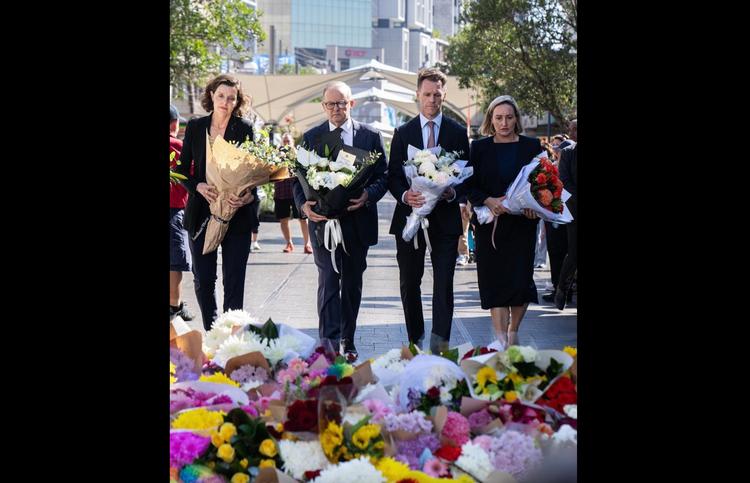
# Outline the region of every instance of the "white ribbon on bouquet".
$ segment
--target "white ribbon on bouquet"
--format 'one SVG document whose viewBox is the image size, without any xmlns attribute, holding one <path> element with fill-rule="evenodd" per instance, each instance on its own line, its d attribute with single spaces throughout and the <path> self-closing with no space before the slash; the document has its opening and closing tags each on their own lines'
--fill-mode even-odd
<svg viewBox="0 0 750 483">
<path fill-rule="evenodd" d="M 326 221 L 324 228 L 324 246 L 331 254 L 331 259 L 333 267 L 336 273 L 339 273 L 336 263 L 335 254 L 337 248 L 339 244 L 342 245 L 344 252 L 348 255 L 345 245 L 340 223 L 338 219 L 330 219 Z"/>
</svg>

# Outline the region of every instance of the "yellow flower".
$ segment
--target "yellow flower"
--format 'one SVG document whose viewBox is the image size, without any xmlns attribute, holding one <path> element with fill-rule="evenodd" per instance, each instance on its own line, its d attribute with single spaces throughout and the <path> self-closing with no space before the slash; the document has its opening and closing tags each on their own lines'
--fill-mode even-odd
<svg viewBox="0 0 750 483">
<path fill-rule="evenodd" d="M 247 459 L 248 458 L 243 458 L 239 463 L 242 468 L 246 470 L 249 465 L 249 463 Z"/>
<path fill-rule="evenodd" d="M 265 456 L 271 458 L 275 457 L 277 453 L 277 449 L 275 444 L 272 439 L 265 439 L 261 444 L 259 448 L 260 453 Z"/>
<path fill-rule="evenodd" d="M 261 415 L 261 417 L 266 418 L 270 418 L 272 415 L 271 411 L 272 410 L 268 409 Z"/>
<path fill-rule="evenodd" d="M 176 368 L 175 364 L 170 361 L 170 374 L 176 374 Z"/>
<path fill-rule="evenodd" d="M 240 387 L 240 384 L 232 380 L 224 374 L 220 372 L 218 372 L 210 376 L 204 375 L 200 377 L 199 381 L 211 382 L 231 385 L 236 387 Z"/>
<path fill-rule="evenodd" d="M 283 433 L 284 431 L 284 427 L 283 423 L 277 423 L 275 427 L 275 430 L 279 433 Z"/>
<path fill-rule="evenodd" d="M 405 464 L 390 457 L 386 457 L 381 459 L 376 467 L 386 478 L 390 482 L 405 479 L 410 472 L 410 468 Z"/>
<path fill-rule="evenodd" d="M 572 357 L 575 358 L 577 354 L 577 349 L 573 347 L 569 346 L 565 346 L 563 350 L 564 352 L 568 354 Z"/>
<path fill-rule="evenodd" d="M 384 441 L 379 441 L 374 444 L 374 449 L 379 450 L 384 449 L 385 443 L 384 445 Z"/>
<path fill-rule="evenodd" d="M 217 449 L 225 443 L 224 439 L 218 431 L 212 431 L 211 436 L 211 442 Z"/>
<path fill-rule="evenodd" d="M 484 390 L 484 389 L 488 382 L 497 383 L 497 376 L 495 370 L 488 366 L 485 366 L 477 372 L 476 377 L 480 390 Z"/>
<path fill-rule="evenodd" d="M 523 382 L 523 378 L 520 374 L 514 373 L 506 375 L 506 380 L 511 380 L 509 381 L 513 382 L 514 386 L 517 386 Z"/>
<path fill-rule="evenodd" d="M 250 479 L 249 475 L 247 474 L 239 473 L 235 473 L 232 477 L 230 481 L 230 483 L 249 483 Z"/>
<path fill-rule="evenodd" d="M 271 459 L 264 459 L 259 463 L 259 468 L 265 468 L 267 467 L 271 468 L 275 468 L 276 466 L 275 460 Z"/>
<path fill-rule="evenodd" d="M 343 429 L 334 422 L 329 422 L 328 426 L 320 437 L 321 444 L 326 455 L 329 456 L 333 456 L 334 452 L 333 453 L 334 448 L 342 444 L 343 440 Z"/>
<path fill-rule="evenodd" d="M 503 396 L 506 401 L 510 403 L 515 402 L 518 397 L 516 391 L 506 391 Z"/>
<path fill-rule="evenodd" d="M 170 384 L 173 384 L 177 382 L 177 378 L 173 376 L 170 376 Z"/>
<path fill-rule="evenodd" d="M 360 449 L 365 449 L 369 446 L 370 438 L 363 429 L 364 427 L 356 431 L 352 437 L 352 441 L 355 446 Z"/>
<path fill-rule="evenodd" d="M 352 375 L 354 371 L 354 369 L 352 365 L 345 365 L 345 366 L 342 372 L 342 376 L 340 377 L 347 377 Z"/>
<path fill-rule="evenodd" d="M 237 430 L 234 424 L 230 423 L 224 423 L 220 428 L 219 432 L 221 436 L 225 441 L 229 442 L 232 436 L 237 435 Z"/>
<path fill-rule="evenodd" d="M 235 452 L 234 448 L 229 444 L 222 444 L 218 449 L 217 456 L 223 460 L 227 463 L 231 463 L 234 460 Z"/>
<path fill-rule="evenodd" d="M 172 424 L 172 429 L 206 430 L 216 430 L 224 421 L 223 415 L 226 413 L 219 411 L 209 411 L 204 408 L 197 408 L 183 413 L 178 416 Z"/>
</svg>

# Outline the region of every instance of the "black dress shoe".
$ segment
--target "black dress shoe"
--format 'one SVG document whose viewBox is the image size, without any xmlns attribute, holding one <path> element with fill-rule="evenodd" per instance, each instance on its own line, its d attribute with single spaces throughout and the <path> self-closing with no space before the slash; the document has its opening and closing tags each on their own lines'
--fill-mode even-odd
<svg viewBox="0 0 750 483">
<path fill-rule="evenodd" d="M 554 302 L 558 310 L 563 310 L 565 306 L 566 302 L 566 293 L 561 290 L 559 290 L 555 292 L 554 298 Z"/>
<path fill-rule="evenodd" d="M 554 291 L 542 296 L 542 300 L 546 301 L 547 302 L 553 302 L 555 297 L 555 291 Z"/>
<path fill-rule="evenodd" d="M 358 356 L 358 352 L 352 340 L 346 339 L 341 339 L 341 354 L 345 356 L 347 360 L 347 362 L 351 363 L 357 360 Z"/>
</svg>

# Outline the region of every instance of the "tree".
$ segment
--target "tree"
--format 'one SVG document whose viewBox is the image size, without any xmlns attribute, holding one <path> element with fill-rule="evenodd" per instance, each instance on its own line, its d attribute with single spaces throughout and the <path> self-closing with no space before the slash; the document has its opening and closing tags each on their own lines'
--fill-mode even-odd
<svg viewBox="0 0 750 483">
<path fill-rule="evenodd" d="M 467 5 L 462 15 L 468 26 L 453 38 L 447 52 L 448 73 L 458 76 L 461 87 L 475 87 L 481 91 L 485 107 L 495 97 L 502 94 L 511 94 L 524 112 L 538 114 L 548 110 L 563 126 L 571 118 L 577 106 L 577 0 L 478 0 Z"/>
<path fill-rule="evenodd" d="M 242 0 L 170 0 L 170 83 L 178 88 L 178 96 L 182 97 L 184 87 L 188 92 L 190 112 L 194 113 L 194 96 L 195 86 L 206 82 L 209 77 L 219 71 L 222 58 L 219 52 L 229 47 L 238 52 L 243 52 L 245 43 L 253 39 L 264 40 L 265 36 L 258 19 L 258 14 Z"/>
<path fill-rule="evenodd" d="M 279 69 L 277 73 L 283 75 L 292 75 L 296 74 L 296 69 L 295 65 L 291 64 L 283 64 Z M 313 67 L 309 66 L 300 66 L 298 74 L 301 75 L 312 75 L 319 74 L 318 70 Z"/>
</svg>

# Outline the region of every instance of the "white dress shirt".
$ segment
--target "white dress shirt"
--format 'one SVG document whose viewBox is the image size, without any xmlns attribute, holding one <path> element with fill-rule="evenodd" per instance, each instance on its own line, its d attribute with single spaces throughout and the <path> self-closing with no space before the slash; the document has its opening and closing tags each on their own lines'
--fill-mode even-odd
<svg viewBox="0 0 750 483">
<path fill-rule="evenodd" d="M 341 134 L 342 139 L 345 145 L 349 146 L 353 146 L 353 138 L 354 134 L 353 123 L 351 118 L 347 118 L 344 124 L 340 126 L 343 130 Z M 329 130 L 332 131 L 336 129 L 336 126 L 329 121 Z"/>
<path fill-rule="evenodd" d="M 429 128 L 428 124 L 429 119 L 425 117 L 421 112 L 419 116 L 422 129 L 423 145 L 424 149 L 428 149 L 427 148 L 429 137 Z M 440 128 L 442 120 L 442 113 L 441 113 L 433 119 L 433 126 L 435 145 L 438 146 L 438 140 Z M 453 197 L 446 201 L 451 202 L 456 198 L 455 190 Z M 402 196 L 402 202 L 406 205 L 405 197 L 406 191 Z"/>
</svg>

